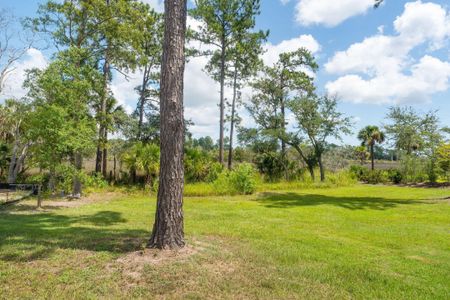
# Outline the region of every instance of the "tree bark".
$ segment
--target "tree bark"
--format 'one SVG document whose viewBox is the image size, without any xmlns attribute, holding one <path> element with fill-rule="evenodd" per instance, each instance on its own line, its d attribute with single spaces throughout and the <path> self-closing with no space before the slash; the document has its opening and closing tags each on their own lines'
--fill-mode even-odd
<svg viewBox="0 0 450 300">
<path fill-rule="evenodd" d="M 184 238 L 183 203 L 184 173 L 183 161 L 184 151 L 184 131 L 183 100 L 185 57 L 185 44 L 187 0 L 165 1 L 165 29 L 163 51 L 163 57 L 161 73 L 161 99 L 160 103 L 161 123 L 161 137 L 160 176 L 157 205 L 152 235 L 148 244 L 149 248 L 168 249 L 175 249 L 185 247 L 185 242 Z"/>
<path fill-rule="evenodd" d="M 108 153 L 106 145 L 108 141 L 108 133 L 106 129 L 104 131 L 104 143 L 105 145 L 103 149 L 102 162 L 102 173 L 104 178 L 106 179 L 107 177 L 107 161 Z"/>
<path fill-rule="evenodd" d="M 143 125 L 144 113 L 146 97 L 145 98 L 146 87 L 148 83 L 148 77 L 149 70 L 148 66 L 145 66 L 143 76 L 142 86 L 140 92 L 140 97 L 138 111 L 139 115 L 138 128 L 138 140 L 142 140 L 142 129 Z"/>
<path fill-rule="evenodd" d="M 96 165 L 96 172 L 101 172 L 106 179 L 106 170 L 102 170 L 102 163 L 104 167 L 105 156 L 103 157 L 105 151 L 104 150 L 106 147 L 106 143 L 104 139 L 106 135 L 106 118 L 107 110 L 108 90 L 108 86 L 110 79 L 110 70 L 109 43 L 110 42 L 106 41 L 106 46 L 103 69 L 103 93 L 101 98 L 100 109 L 99 139 L 98 144 L 97 150 Z M 109 7 L 110 3 L 110 0 L 106 0 L 106 3 Z"/>
<path fill-rule="evenodd" d="M 322 160 L 322 156 L 320 153 L 318 156 L 317 154 L 318 163 L 320 172 L 320 176 L 321 182 L 324 182 L 325 180 L 325 171 Z"/>
<path fill-rule="evenodd" d="M 234 133 L 235 117 L 235 111 L 237 92 L 237 70 L 234 71 L 233 91 L 232 108 L 230 126 L 230 139 L 229 143 L 230 143 L 229 147 L 228 162 L 228 168 L 230 171 L 232 167 L 233 151 L 233 137 Z"/>
<path fill-rule="evenodd" d="M 74 165 L 77 172 L 74 177 L 73 180 L 73 185 L 72 196 L 78 198 L 80 198 L 82 194 L 82 186 L 80 178 L 80 173 L 82 169 L 82 162 L 83 162 L 81 153 L 78 152 L 74 154 Z"/>
<path fill-rule="evenodd" d="M 99 132 L 99 138 L 97 148 L 96 156 L 95 171 L 97 173 L 101 173 L 102 169 L 102 156 L 103 152 L 102 152 L 100 144 L 101 144 L 101 140 L 100 138 L 102 129 L 100 129 Z"/>
</svg>

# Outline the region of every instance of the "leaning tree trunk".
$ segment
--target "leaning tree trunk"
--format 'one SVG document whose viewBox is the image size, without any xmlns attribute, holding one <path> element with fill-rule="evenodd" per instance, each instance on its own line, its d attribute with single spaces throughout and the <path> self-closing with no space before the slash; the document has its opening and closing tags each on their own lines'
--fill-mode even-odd
<svg viewBox="0 0 450 300">
<path fill-rule="evenodd" d="M 183 164 L 184 132 L 183 99 L 185 56 L 185 44 L 187 0 L 165 1 L 165 28 L 161 77 L 161 101 L 160 105 L 161 123 L 161 137 L 160 176 L 156 214 L 152 235 L 148 244 L 149 248 L 168 249 L 175 249 L 184 247 L 185 243 L 184 239 L 183 202 L 184 172 Z"/>
</svg>

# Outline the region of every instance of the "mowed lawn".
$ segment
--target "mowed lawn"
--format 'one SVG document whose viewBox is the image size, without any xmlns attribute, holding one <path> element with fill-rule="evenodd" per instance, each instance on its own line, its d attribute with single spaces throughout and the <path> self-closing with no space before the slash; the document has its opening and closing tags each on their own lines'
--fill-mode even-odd
<svg viewBox="0 0 450 300">
<path fill-rule="evenodd" d="M 269 192 L 250 196 L 185 198 L 185 231 L 190 250 L 174 257 L 171 253 L 155 260 L 135 259 L 149 237 L 155 208 L 155 199 L 143 196 L 120 195 L 109 201 L 110 193 L 94 204 L 36 212 L 25 205 L 3 209 L 0 213 L 0 299 L 40 299 L 44 298 L 63 299 L 173 298 L 196 299 L 450 299 L 450 189 L 438 189 L 372 186 L 357 185 L 353 187 Z"/>
</svg>

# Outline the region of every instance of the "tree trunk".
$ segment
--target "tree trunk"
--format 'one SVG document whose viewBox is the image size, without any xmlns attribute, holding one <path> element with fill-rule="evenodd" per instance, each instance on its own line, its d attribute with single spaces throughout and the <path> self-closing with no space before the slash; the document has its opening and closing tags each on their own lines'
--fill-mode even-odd
<svg viewBox="0 0 450 300">
<path fill-rule="evenodd" d="M 24 164 L 26 156 L 27 156 L 28 150 L 30 143 L 28 143 L 24 145 L 21 151 L 20 155 L 18 155 L 19 147 L 20 146 L 16 143 L 14 146 L 10 164 L 9 166 L 8 179 L 8 184 L 12 184 L 16 183 L 19 172 L 23 169 Z"/>
<path fill-rule="evenodd" d="M 230 143 L 229 147 L 228 162 L 228 168 L 230 171 L 232 167 L 233 147 L 233 137 L 234 133 L 235 117 L 235 110 L 237 94 L 237 69 L 235 69 L 234 74 L 233 91 L 232 108 L 230 126 L 230 139 L 229 143 Z"/>
<path fill-rule="evenodd" d="M 320 172 L 320 176 L 321 182 L 324 182 L 325 180 L 325 171 L 322 160 L 322 156 L 323 155 L 319 154 L 317 155 L 319 168 Z"/>
<path fill-rule="evenodd" d="M 106 147 L 106 141 L 104 141 L 106 134 L 106 117 L 107 111 L 108 91 L 108 87 L 110 79 L 110 70 L 109 43 L 110 42 L 106 41 L 107 46 L 106 47 L 104 60 L 103 71 L 103 93 L 101 97 L 100 114 L 99 134 L 99 138 L 97 150 L 96 165 L 96 172 L 101 172 L 106 179 L 106 170 L 102 169 L 102 163 L 104 167 L 105 158 L 103 156 L 105 151 L 104 150 Z M 106 4 L 108 5 L 110 4 L 110 0 L 106 0 Z"/>
<path fill-rule="evenodd" d="M 116 169 L 117 163 L 116 154 L 114 154 L 113 159 L 113 180 L 115 183 L 116 179 Z"/>
<path fill-rule="evenodd" d="M 142 131 L 144 115 L 145 103 L 145 93 L 148 80 L 148 75 L 149 71 L 147 66 L 145 66 L 144 71 L 142 85 L 140 92 L 140 97 L 138 111 L 139 115 L 138 128 L 138 140 L 142 140 Z"/>
<path fill-rule="evenodd" d="M 371 166 L 372 172 L 375 168 L 374 159 L 374 147 L 373 143 L 370 147 L 371 157 Z"/>
<path fill-rule="evenodd" d="M 222 46 L 221 53 L 221 59 L 220 82 L 220 126 L 219 149 L 219 161 L 223 166 L 224 162 L 224 119 L 225 101 L 224 97 L 225 89 L 225 63 L 226 58 L 225 47 L 226 47 L 225 42 L 225 36 L 223 36 L 221 42 Z"/>
<path fill-rule="evenodd" d="M 78 198 L 80 198 L 82 194 L 82 186 L 79 173 L 82 171 L 82 162 L 83 162 L 81 153 L 78 152 L 74 154 L 74 165 L 77 172 L 74 177 L 73 180 L 73 187 L 72 196 Z"/>
<path fill-rule="evenodd" d="M 309 164 L 307 164 L 307 167 L 310 174 L 310 176 L 313 182 L 315 181 L 315 179 L 314 166 L 313 166 Z"/>
<path fill-rule="evenodd" d="M 101 140 L 100 136 L 101 136 L 102 129 L 100 129 L 99 132 L 99 138 L 97 148 L 96 156 L 95 171 L 97 173 L 101 173 L 102 169 L 102 156 L 103 152 L 102 152 L 100 144 L 101 144 Z"/>
<path fill-rule="evenodd" d="M 184 172 L 183 162 L 184 150 L 184 132 L 183 99 L 185 59 L 185 44 L 187 0 L 165 1 L 165 29 L 161 75 L 161 99 L 160 103 L 161 123 L 161 136 L 160 177 L 155 221 L 151 237 L 148 246 L 152 248 L 165 249 L 175 249 L 184 247 L 185 243 L 184 239 L 183 202 Z"/>
<path fill-rule="evenodd" d="M 18 144 L 16 141 L 13 147 L 11 158 L 8 171 L 8 178 L 7 182 L 10 184 L 14 184 L 16 181 L 16 177 L 14 176 L 15 166 L 16 168 L 17 158 Z"/>
<path fill-rule="evenodd" d="M 106 179 L 107 177 L 107 161 L 108 154 L 106 145 L 108 141 L 108 134 L 106 128 L 104 131 L 104 141 L 105 145 L 103 149 L 102 162 L 102 173 L 104 178 Z"/>
</svg>

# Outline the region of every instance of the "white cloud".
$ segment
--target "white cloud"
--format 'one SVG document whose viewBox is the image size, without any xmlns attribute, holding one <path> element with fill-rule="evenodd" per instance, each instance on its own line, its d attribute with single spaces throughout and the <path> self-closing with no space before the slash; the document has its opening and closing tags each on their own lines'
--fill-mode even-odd
<svg viewBox="0 0 450 300">
<path fill-rule="evenodd" d="M 8 98 L 20 98 L 26 95 L 27 91 L 23 89 L 22 85 L 26 77 L 26 71 L 35 68 L 42 69 L 46 67 L 48 63 L 46 58 L 43 53 L 39 50 L 32 48 L 30 48 L 26 53 L 23 59 L 13 65 L 14 71 L 7 77 L 4 90 L 0 96 L 0 100 Z"/>
<path fill-rule="evenodd" d="M 297 0 L 296 11 L 296 21 L 300 24 L 308 26 L 309 25 L 314 25 L 318 24 L 330 27 L 336 26 L 351 17 L 365 13 L 374 6 L 374 0 Z M 284 5 L 290 0 L 281 0 Z"/>
<path fill-rule="evenodd" d="M 411 53 L 418 47 L 425 46 L 429 52 L 442 48 L 447 42 L 450 35 L 450 16 L 441 5 L 417 1 L 405 4 L 405 9 L 402 15 L 396 18 L 394 25 L 396 35 L 385 35 L 381 33 L 365 39 L 361 42 L 353 44 L 345 51 L 337 52 L 334 56 L 325 66 L 326 71 L 332 74 L 339 74 L 344 75 L 333 82 L 327 83 L 326 87 L 329 93 L 337 94 L 345 100 L 360 103 L 420 103 L 429 101 L 431 96 L 435 93 L 447 90 L 449 86 L 450 70 L 450 64 L 428 54 L 417 60 Z"/>
<path fill-rule="evenodd" d="M 281 53 L 294 51 L 302 47 L 306 48 L 314 54 L 320 51 L 321 46 L 312 35 L 301 35 L 296 38 L 285 40 L 278 44 L 274 45 L 269 42 L 264 46 L 264 50 L 266 51 L 263 55 L 263 60 L 266 65 L 271 65 L 275 64 L 278 60 L 279 56 Z"/>
</svg>

